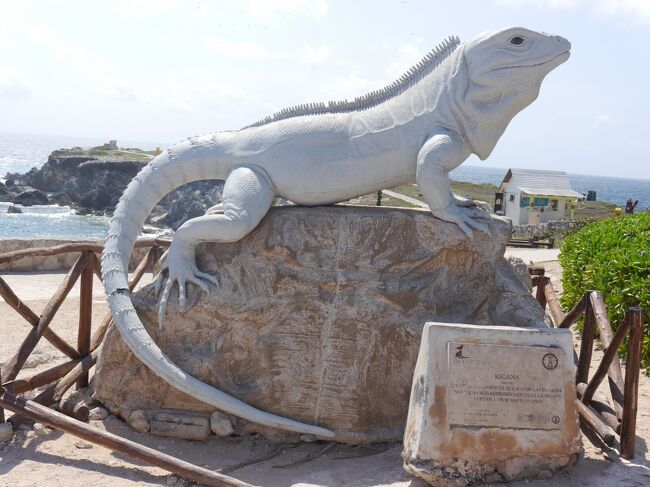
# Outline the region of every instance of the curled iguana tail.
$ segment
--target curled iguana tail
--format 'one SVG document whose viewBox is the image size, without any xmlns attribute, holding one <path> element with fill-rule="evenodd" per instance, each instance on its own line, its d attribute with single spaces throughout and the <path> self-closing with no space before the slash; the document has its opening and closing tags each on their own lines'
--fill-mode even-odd
<svg viewBox="0 0 650 487">
<path fill-rule="evenodd" d="M 102 258 L 102 268 L 105 290 L 112 315 L 121 336 L 136 356 L 156 374 L 175 388 L 223 411 L 262 425 L 329 438 L 335 434 L 327 429 L 298 422 L 259 410 L 199 380 L 182 370 L 165 355 L 153 341 L 140 320 L 132 303 L 128 285 L 128 262 L 135 242 L 149 213 L 163 196 L 177 187 L 195 180 L 224 178 L 220 168 L 189 140 L 159 155 L 134 178 L 120 199 L 111 222 Z"/>
</svg>

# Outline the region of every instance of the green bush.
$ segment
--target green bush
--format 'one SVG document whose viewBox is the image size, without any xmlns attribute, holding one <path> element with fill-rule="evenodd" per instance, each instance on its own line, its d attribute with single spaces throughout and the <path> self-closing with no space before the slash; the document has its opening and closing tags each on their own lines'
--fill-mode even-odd
<svg viewBox="0 0 650 487">
<path fill-rule="evenodd" d="M 645 330 L 642 359 L 642 365 L 650 371 L 650 213 L 645 212 L 639 214 L 616 217 L 598 221 L 586 226 L 563 241 L 559 258 L 563 271 L 563 281 L 564 294 L 561 300 L 564 309 L 570 309 L 587 290 L 600 290 L 604 296 L 612 327 L 616 330 L 624 318 L 625 313 L 631 306 L 640 306 L 644 308 Z M 620 352 L 625 353 L 625 343 Z"/>
</svg>

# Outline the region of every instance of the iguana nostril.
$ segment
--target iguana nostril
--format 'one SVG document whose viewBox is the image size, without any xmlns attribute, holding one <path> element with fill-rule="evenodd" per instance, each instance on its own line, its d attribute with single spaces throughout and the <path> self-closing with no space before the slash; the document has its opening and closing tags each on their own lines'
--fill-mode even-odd
<svg viewBox="0 0 650 487">
<path fill-rule="evenodd" d="M 571 47 L 571 43 L 566 39 L 562 37 L 557 35 L 550 36 L 556 43 L 566 45 L 569 50 Z"/>
</svg>

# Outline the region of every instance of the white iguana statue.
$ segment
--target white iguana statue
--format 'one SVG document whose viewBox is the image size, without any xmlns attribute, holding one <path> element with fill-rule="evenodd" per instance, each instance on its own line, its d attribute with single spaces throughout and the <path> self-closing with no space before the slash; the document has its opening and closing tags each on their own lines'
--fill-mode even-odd
<svg viewBox="0 0 650 487">
<path fill-rule="evenodd" d="M 471 201 L 456 199 L 450 191 L 448 173 L 462 163 L 472 153 L 485 160 L 514 116 L 537 98 L 543 77 L 570 57 L 570 44 L 565 38 L 520 28 L 510 28 L 480 35 L 465 44 L 450 36 L 393 84 L 350 101 L 306 104 L 286 109 L 240 130 L 213 133 L 190 138 L 164 151 L 143 168 L 126 189 L 114 211 L 102 259 L 104 285 L 112 315 L 124 340 L 140 360 L 174 387 L 221 410 L 260 424 L 331 439 L 333 431 L 263 412 L 185 373 L 158 348 L 143 326 L 133 306 L 127 282 L 127 266 L 132 248 L 151 209 L 170 191 L 194 180 L 225 179 L 221 212 L 187 220 L 175 234 L 156 284 L 162 291 L 159 306 L 159 323 L 163 322 L 172 286 L 178 284 L 180 310 L 185 309 L 187 283 L 192 283 L 206 292 L 219 284 L 215 276 L 199 271 L 195 262 L 195 246 L 202 241 L 234 242 L 253 231 L 278 196 L 304 206 L 327 205 L 403 184 L 416 182 L 434 217 L 454 223 L 471 239 L 472 230 L 487 231 L 487 227 L 459 207 L 471 205 Z"/>
</svg>

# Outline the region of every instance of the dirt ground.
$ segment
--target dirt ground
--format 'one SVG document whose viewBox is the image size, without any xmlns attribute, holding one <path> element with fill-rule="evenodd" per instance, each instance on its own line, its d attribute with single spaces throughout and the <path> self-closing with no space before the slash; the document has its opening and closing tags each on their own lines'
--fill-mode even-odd
<svg viewBox="0 0 650 487">
<path fill-rule="evenodd" d="M 368 447 L 351 447 L 324 442 L 303 443 L 295 445 L 272 444 L 257 436 L 234 437 L 200 442 L 170 439 L 137 433 L 117 417 L 109 416 L 105 421 L 90 421 L 93 425 L 210 469 L 228 469 L 230 475 L 255 485 L 276 486 L 398 486 L 422 487 L 428 485 L 409 476 L 401 469 L 400 444 L 375 445 Z M 181 486 L 189 483 L 160 469 L 142 464 L 127 457 L 60 432 L 35 427 L 30 423 L 24 423 L 8 443 L 0 443 L 0 486 L 94 486 Z M 650 379 L 642 374 L 640 388 L 637 425 L 636 458 L 631 462 L 619 458 L 615 450 L 594 445 L 583 436 L 584 454 L 576 465 L 548 480 L 517 481 L 513 486 L 610 486 L 614 487 L 650 485 L 650 454 L 647 449 L 650 438 Z M 56 274 L 3 275 L 21 299 L 37 313 L 42 310 L 63 275 Z M 4 366 L 27 334 L 29 326 L 0 299 L 0 366 Z M 51 325 L 52 329 L 72 343 L 76 341 L 78 290 L 73 290 Z M 63 359 L 63 355 L 42 339 L 21 373 L 28 376 Z M 106 312 L 106 306 L 97 280 L 94 303 L 94 323 L 98 323 Z M 561 269 L 555 260 L 544 264 L 558 290 Z M 592 372 L 602 356 L 601 352 L 595 352 Z"/>
</svg>

